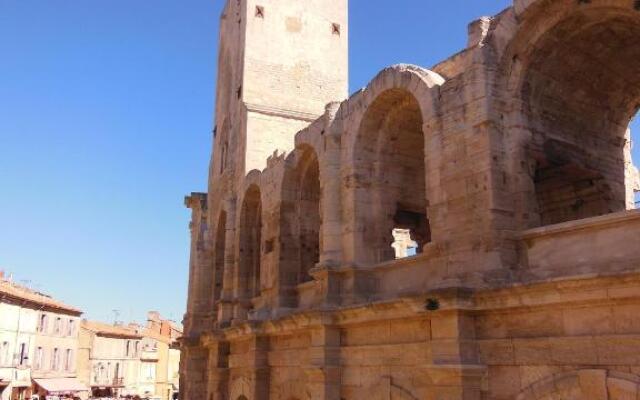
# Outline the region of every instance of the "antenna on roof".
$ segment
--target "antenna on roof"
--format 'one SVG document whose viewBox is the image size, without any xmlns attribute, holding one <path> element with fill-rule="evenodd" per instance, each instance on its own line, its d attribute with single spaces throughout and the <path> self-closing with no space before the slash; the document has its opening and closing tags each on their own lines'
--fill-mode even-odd
<svg viewBox="0 0 640 400">
<path fill-rule="evenodd" d="M 119 321 L 118 321 L 120 314 L 120 310 L 115 309 L 111 311 L 114 313 L 114 325 L 118 325 Z"/>
</svg>

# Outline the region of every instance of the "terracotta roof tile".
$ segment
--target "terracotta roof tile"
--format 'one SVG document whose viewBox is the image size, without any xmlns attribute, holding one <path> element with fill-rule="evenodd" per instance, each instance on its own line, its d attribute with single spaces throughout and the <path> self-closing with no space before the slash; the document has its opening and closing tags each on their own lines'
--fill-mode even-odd
<svg viewBox="0 0 640 400">
<path fill-rule="evenodd" d="M 4 297 L 6 296 L 14 299 L 21 300 L 31 303 L 35 307 L 47 307 L 78 315 L 82 314 L 82 311 L 76 308 L 56 300 L 49 296 L 5 280 L 0 279 L 0 297 Z"/>
<path fill-rule="evenodd" d="M 121 326 L 117 326 L 99 322 L 94 321 L 90 321 L 84 320 L 82 323 L 82 327 L 99 335 L 106 336 L 111 336 L 136 339 L 140 339 L 143 337 L 137 333 L 136 330 L 127 327 Z"/>
</svg>

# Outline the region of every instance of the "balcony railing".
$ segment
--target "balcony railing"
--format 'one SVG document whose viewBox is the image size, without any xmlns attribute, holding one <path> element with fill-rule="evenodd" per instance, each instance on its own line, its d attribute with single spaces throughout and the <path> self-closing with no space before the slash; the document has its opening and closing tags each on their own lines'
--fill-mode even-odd
<svg viewBox="0 0 640 400">
<path fill-rule="evenodd" d="M 104 378 L 100 379 L 96 378 L 94 381 L 93 385 L 95 386 L 116 387 L 123 387 L 124 385 L 124 378 L 122 377 L 117 377 L 119 378 L 108 379 Z"/>
<path fill-rule="evenodd" d="M 530 279 L 549 279 L 577 275 L 608 274 L 634 270 L 640 261 L 640 247 L 631 245 L 640 241 L 640 210 L 631 210 L 536 228 L 521 233 L 523 255 Z"/>
<path fill-rule="evenodd" d="M 157 350 L 143 350 L 140 355 L 141 360 L 153 361 L 157 361 L 159 359 L 159 355 Z"/>
</svg>

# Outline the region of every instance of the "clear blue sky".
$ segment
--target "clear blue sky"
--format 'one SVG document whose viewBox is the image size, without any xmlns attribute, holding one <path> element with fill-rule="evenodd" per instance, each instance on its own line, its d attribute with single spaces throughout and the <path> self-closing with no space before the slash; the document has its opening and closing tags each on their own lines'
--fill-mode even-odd
<svg viewBox="0 0 640 400">
<path fill-rule="evenodd" d="M 121 319 L 143 319 L 147 310 L 154 309 L 179 321 L 185 309 L 188 262 L 188 210 L 182 206 L 183 196 L 192 191 L 205 191 L 211 144 L 212 113 L 215 86 L 218 18 L 224 0 L 47 0 L 0 0 L 0 268 L 13 272 L 17 280 L 30 280 L 32 286 L 83 309 L 89 318 L 113 320 L 113 308 L 121 310 Z M 401 62 L 430 66 L 465 47 L 467 23 L 479 16 L 495 14 L 510 4 L 510 0 L 395 0 L 392 8 L 388 0 L 350 0 L 351 91 L 364 86 L 382 67 Z"/>
</svg>

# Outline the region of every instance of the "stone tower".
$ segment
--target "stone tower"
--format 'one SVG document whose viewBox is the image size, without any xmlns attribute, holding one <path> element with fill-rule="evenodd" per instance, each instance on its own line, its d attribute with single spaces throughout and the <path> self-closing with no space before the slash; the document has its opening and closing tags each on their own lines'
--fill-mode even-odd
<svg viewBox="0 0 640 400">
<path fill-rule="evenodd" d="M 215 150 L 211 167 L 212 179 L 230 169 L 235 170 L 239 179 L 252 170 L 262 170 L 266 165 L 266 159 L 275 151 L 289 151 L 293 149 L 294 134 L 322 114 L 328 102 L 345 99 L 348 94 L 348 59 L 347 0 L 228 0 L 221 17 L 215 125 Z"/>
<path fill-rule="evenodd" d="M 188 305 L 188 328 L 195 330 L 207 325 L 207 318 L 213 318 L 212 310 L 222 291 L 223 270 L 233 270 L 236 219 L 241 218 L 242 188 L 250 171 L 265 169 L 268 157 L 275 152 L 290 152 L 294 147 L 294 135 L 325 113 L 326 103 L 345 100 L 348 94 L 348 0 L 228 0 L 220 18 L 218 69 L 215 114 L 214 144 L 209 173 L 209 189 L 207 194 L 194 194 L 186 203 L 197 211 L 192 224 L 192 264 Z M 213 236 L 218 237 L 217 247 L 228 250 L 224 258 L 211 242 Z M 223 233 L 227 232 L 226 239 L 220 239 L 214 228 Z M 214 253 L 218 254 L 218 260 L 213 260 Z"/>
</svg>

